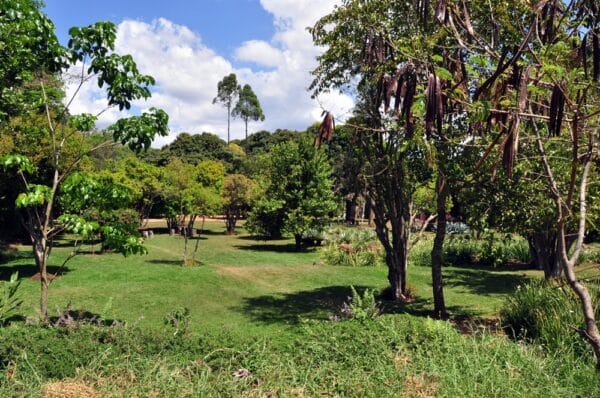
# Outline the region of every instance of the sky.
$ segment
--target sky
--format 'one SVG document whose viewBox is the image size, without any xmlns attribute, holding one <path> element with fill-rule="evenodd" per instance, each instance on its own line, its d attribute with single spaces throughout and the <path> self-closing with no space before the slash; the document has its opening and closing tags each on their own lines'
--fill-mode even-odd
<svg viewBox="0 0 600 398">
<path fill-rule="evenodd" d="M 314 100 L 307 89 L 311 81 L 310 71 L 316 66 L 315 57 L 323 50 L 315 47 L 307 30 L 318 18 L 330 12 L 340 0 L 130 0 L 46 0 L 45 12 L 54 21 L 59 39 L 66 45 L 69 27 L 87 25 L 97 21 L 113 21 L 118 27 L 116 46 L 117 53 L 133 55 L 142 73 L 152 75 L 156 80 L 151 100 L 135 102 L 131 112 L 135 114 L 152 107 L 163 108 L 170 116 L 170 136 L 155 139 L 154 148 L 170 143 L 180 131 L 191 133 L 212 132 L 225 139 L 227 135 L 227 109 L 211 102 L 216 95 L 218 81 L 230 73 L 236 73 L 239 83 L 251 85 L 261 102 L 266 118 L 264 122 L 249 122 L 249 133 L 264 129 L 271 130 L 282 128 L 302 130 L 321 118 L 322 110 L 327 109 L 342 117 L 351 111 L 353 104 L 352 97 L 338 93 L 327 93 Z M 107 105 L 102 90 L 90 83 L 81 89 L 71 107 L 71 114 L 100 112 Z M 97 127 L 104 127 L 129 114 L 112 108 L 101 114 Z M 244 138 L 244 124 L 239 120 L 232 120 L 231 139 Z M 67 98 L 75 92 L 75 83 L 67 85 Z"/>
</svg>

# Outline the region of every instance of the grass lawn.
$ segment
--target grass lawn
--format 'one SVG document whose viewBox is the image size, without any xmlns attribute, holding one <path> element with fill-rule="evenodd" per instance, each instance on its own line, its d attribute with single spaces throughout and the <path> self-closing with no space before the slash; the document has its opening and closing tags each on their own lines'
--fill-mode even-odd
<svg viewBox="0 0 600 398">
<path fill-rule="evenodd" d="M 339 308 L 350 294 L 349 286 L 381 290 L 387 286 L 385 267 L 331 267 L 323 264 L 318 249 L 296 252 L 292 241 L 255 241 L 240 228 L 240 235 L 226 236 L 222 222 L 214 221 L 206 224 L 207 232 L 201 236 L 198 255 L 201 265 L 182 267 L 183 238 L 159 234 L 145 242 L 150 254 L 125 258 L 116 254 L 80 254 L 68 263 L 62 276 L 50 284 L 49 307 L 51 315 L 68 306 L 99 314 L 106 318 L 123 320 L 145 327 L 161 326 L 165 315 L 177 308 L 190 308 L 192 329 L 197 332 L 228 330 L 245 335 L 292 331 L 301 319 L 325 319 Z M 494 316 L 505 296 L 534 272 L 447 267 L 444 271 L 446 280 L 446 301 L 452 315 Z M 18 258 L 0 266 L 1 278 L 6 279 L 12 271 L 18 270 L 23 278 L 24 315 L 35 316 L 37 310 L 39 283 L 28 278 L 36 271 L 28 247 L 21 247 Z M 425 315 L 432 309 L 430 268 L 421 266 L 411 266 L 408 282 L 416 288 L 417 297 L 414 303 L 402 308 L 388 308 L 393 312 L 406 312 Z M 50 260 L 51 269 L 56 270 L 71 251 L 69 242 L 61 242 L 54 250 Z M 83 246 L 85 252 L 92 248 Z"/>
<path fill-rule="evenodd" d="M 385 304 L 385 316 L 360 321 L 322 322 L 339 309 L 350 294 L 350 286 L 383 290 L 387 285 L 385 267 L 335 267 L 322 264 L 319 249 L 296 253 L 292 240 L 266 241 L 251 240 L 241 228 L 239 236 L 225 236 L 222 222 L 211 222 L 200 239 L 199 266 L 181 266 L 183 238 L 159 234 L 147 241 L 148 255 L 125 258 L 114 254 L 87 254 L 76 256 L 49 289 L 51 316 L 70 304 L 71 308 L 90 311 L 106 319 L 127 320 L 127 326 L 101 327 L 86 325 L 74 328 L 44 328 L 16 322 L 0 330 L 0 396 L 79 397 L 83 396 L 228 397 L 434 397 L 488 396 L 493 397 L 526 397 L 600 396 L 600 380 L 589 359 L 558 353 L 546 353 L 538 346 L 518 343 L 492 333 L 459 334 L 452 324 L 427 319 L 432 306 L 429 266 L 409 266 L 409 282 L 416 291 L 416 301 L 404 307 Z M 539 272 L 499 268 L 445 267 L 446 302 L 453 317 L 494 317 L 506 296 L 527 279 L 538 276 Z M 40 283 L 29 279 L 36 271 L 28 247 L 20 247 L 15 258 L 0 265 L 0 279 L 6 279 L 17 269 L 23 281 L 20 292 L 25 301 L 21 314 L 32 317 L 36 315 Z M 178 334 L 162 323 L 167 313 L 186 306 L 191 312 L 190 333 Z M 67 242 L 59 242 L 50 260 L 54 272 L 72 250 Z"/>
</svg>

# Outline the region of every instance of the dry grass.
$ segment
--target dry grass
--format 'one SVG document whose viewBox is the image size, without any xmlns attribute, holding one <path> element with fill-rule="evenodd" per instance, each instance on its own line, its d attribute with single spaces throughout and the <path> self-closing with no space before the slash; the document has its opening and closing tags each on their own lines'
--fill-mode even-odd
<svg viewBox="0 0 600 398">
<path fill-rule="evenodd" d="M 99 398 L 102 396 L 91 387 L 81 381 L 73 380 L 64 380 L 55 382 L 48 383 L 42 386 L 41 393 L 41 397 L 46 398 Z"/>
</svg>

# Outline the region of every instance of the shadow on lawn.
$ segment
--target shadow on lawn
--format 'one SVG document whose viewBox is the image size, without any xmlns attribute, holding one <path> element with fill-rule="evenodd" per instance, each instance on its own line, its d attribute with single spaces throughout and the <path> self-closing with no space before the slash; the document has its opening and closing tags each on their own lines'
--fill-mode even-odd
<svg viewBox="0 0 600 398">
<path fill-rule="evenodd" d="M 247 298 L 242 306 L 235 309 L 257 322 L 273 324 L 274 323 L 299 324 L 301 319 L 328 320 L 330 315 L 339 315 L 344 302 L 348 302 L 352 294 L 349 286 L 330 286 L 313 290 L 279 295 L 269 295 Z M 422 317 L 431 316 L 433 306 L 431 300 L 417 297 L 414 301 L 408 304 L 387 301 L 377 297 L 383 314 L 409 314 Z M 461 306 L 451 306 L 447 308 L 450 313 L 466 317 L 477 317 L 480 313 Z M 357 286 L 356 289 L 361 295 L 366 286 Z"/>
<path fill-rule="evenodd" d="M 444 271 L 445 284 L 452 287 L 457 286 L 461 286 L 472 293 L 483 295 L 506 294 L 512 293 L 518 285 L 528 282 L 531 278 L 526 275 L 502 272 L 495 272 L 489 269 L 475 269 L 453 269 Z"/>
<path fill-rule="evenodd" d="M 346 286 L 329 286 L 313 290 L 291 293 L 280 295 L 267 295 L 245 299 L 243 306 L 234 308 L 257 322 L 268 323 L 277 323 L 298 324 L 302 318 L 326 320 L 330 314 L 339 312 L 343 303 L 352 295 L 350 287 Z M 358 291 L 364 291 L 365 287 L 356 287 Z"/>
<path fill-rule="evenodd" d="M 236 249 L 248 251 L 265 252 L 288 253 L 302 253 L 313 252 L 317 249 L 314 247 L 310 247 L 308 248 L 304 247 L 299 251 L 293 243 L 287 244 L 280 244 L 258 243 L 256 244 L 242 245 L 238 245 L 234 246 Z"/>
<path fill-rule="evenodd" d="M 5 265 L 0 266 L 0 281 L 10 280 L 10 276 L 15 272 L 19 272 L 19 279 L 31 278 L 34 275 L 38 273 L 38 269 L 36 265 L 32 264 L 24 264 L 20 265 L 9 266 L 11 265 L 3 266 Z M 71 271 L 68 267 L 52 266 L 47 266 L 47 272 L 52 275 L 60 271 L 58 276 L 62 276 Z"/>
</svg>

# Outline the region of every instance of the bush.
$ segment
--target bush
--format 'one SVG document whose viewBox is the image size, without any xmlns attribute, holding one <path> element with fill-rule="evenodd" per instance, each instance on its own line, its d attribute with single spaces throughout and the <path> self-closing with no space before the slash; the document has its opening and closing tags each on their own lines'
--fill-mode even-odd
<svg viewBox="0 0 600 398">
<path fill-rule="evenodd" d="M 352 297 L 348 297 L 348 302 L 345 302 L 342 307 L 341 312 L 342 317 L 362 321 L 369 319 L 372 319 L 380 315 L 381 312 L 378 304 L 375 298 L 374 293 L 371 289 L 366 288 L 361 296 L 352 285 L 351 285 Z"/>
<path fill-rule="evenodd" d="M 4 325 L 17 311 L 22 303 L 22 300 L 17 295 L 17 291 L 20 285 L 20 281 L 18 279 L 18 272 L 14 272 L 11 276 L 9 281 L 0 282 L 0 327 Z"/>
<path fill-rule="evenodd" d="M 578 356 L 585 356 L 591 354 L 588 344 L 581 337 L 577 331 L 584 325 L 579 300 L 569 287 L 562 282 L 542 281 L 536 281 L 518 287 L 516 292 L 508 298 L 501 310 L 502 325 L 511 337 L 542 345 L 547 351 L 564 354 L 569 353 Z M 600 316 L 600 286 L 597 284 L 588 286 L 593 297 L 596 310 L 596 317 Z"/>
<path fill-rule="evenodd" d="M 326 231 L 325 236 L 327 243 L 326 247 L 322 251 L 322 256 L 326 264 L 338 266 L 351 266 L 355 267 L 362 266 L 375 266 L 383 264 L 385 260 L 382 248 L 377 239 L 374 231 L 365 229 L 336 227 Z"/>
<path fill-rule="evenodd" d="M 494 234 L 489 234 L 483 239 L 476 239 L 469 235 L 451 235 L 447 241 L 444 248 L 444 259 L 446 263 L 457 266 L 472 265 L 497 266 L 510 263 L 530 263 L 529 247 L 527 243 L 524 239 L 510 235 L 506 235 L 501 239 L 497 239 Z"/>
</svg>

